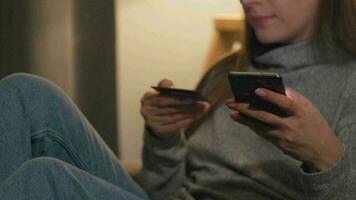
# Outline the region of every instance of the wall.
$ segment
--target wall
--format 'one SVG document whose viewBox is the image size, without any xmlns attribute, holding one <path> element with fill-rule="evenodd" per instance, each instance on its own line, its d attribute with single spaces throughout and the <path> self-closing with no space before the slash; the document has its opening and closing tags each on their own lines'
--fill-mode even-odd
<svg viewBox="0 0 356 200">
<path fill-rule="evenodd" d="M 121 158 L 130 160 L 133 159 L 139 159 L 142 146 L 143 121 L 139 113 L 140 103 L 140 99 L 144 92 L 148 90 L 151 85 L 156 85 L 158 81 L 164 78 L 168 78 L 174 81 L 176 87 L 192 89 L 200 78 L 204 61 L 208 48 L 213 29 L 212 22 L 213 16 L 218 13 L 241 13 L 241 8 L 237 0 L 232 0 L 116 0 L 117 26 L 117 66 L 118 68 L 117 73 L 118 81 L 117 81 L 119 108 L 118 107 L 119 119 L 119 134 L 120 140 Z"/>
<path fill-rule="evenodd" d="M 115 46 L 114 0 L 66 0 L 58 1 L 36 0 L 29 1 L 12 0 L 10 1 L 0 1 L 0 77 L 16 72 L 28 72 L 40 75 L 54 82 L 70 96 L 101 135 L 114 152 L 118 152 L 117 145 L 116 95 Z"/>
<path fill-rule="evenodd" d="M 28 60 L 27 65 L 29 72 L 43 76 L 59 85 L 72 99 L 76 99 L 74 83 L 74 39 L 73 30 L 74 26 L 73 21 L 73 9 L 72 0 L 55 1 L 55 2 L 39 0 L 34 0 L 27 6 L 28 14 L 26 19 L 28 24 L 27 33 L 27 37 L 28 47 L 27 51 Z"/>
</svg>

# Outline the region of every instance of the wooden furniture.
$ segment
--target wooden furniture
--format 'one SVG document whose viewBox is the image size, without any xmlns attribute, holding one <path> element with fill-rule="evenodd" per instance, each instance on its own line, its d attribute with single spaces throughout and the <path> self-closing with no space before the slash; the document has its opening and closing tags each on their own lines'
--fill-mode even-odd
<svg viewBox="0 0 356 200">
<path fill-rule="evenodd" d="M 211 42 L 206 60 L 203 67 L 203 71 L 204 73 L 210 69 L 213 66 L 227 54 L 234 50 L 234 46 L 238 41 L 242 41 L 244 37 L 244 23 L 245 19 L 244 15 L 221 14 L 214 16 L 214 27 L 215 31 Z"/>
</svg>

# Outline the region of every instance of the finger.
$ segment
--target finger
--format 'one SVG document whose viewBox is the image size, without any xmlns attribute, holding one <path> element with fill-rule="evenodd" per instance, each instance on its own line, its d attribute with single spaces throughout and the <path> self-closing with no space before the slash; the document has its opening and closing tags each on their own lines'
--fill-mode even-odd
<svg viewBox="0 0 356 200">
<path fill-rule="evenodd" d="M 171 88 L 175 86 L 174 85 L 173 82 L 167 79 L 165 79 L 161 80 L 158 84 L 159 87 L 167 88 Z"/>
<path fill-rule="evenodd" d="M 244 115 L 238 112 L 235 111 L 230 113 L 231 118 L 238 122 L 247 126 L 254 130 L 255 132 L 262 133 L 268 130 L 269 128 L 267 125 L 257 121 L 257 120 L 254 119 Z"/>
<path fill-rule="evenodd" d="M 184 113 L 184 110 L 174 107 L 168 107 L 160 108 L 148 106 L 147 108 L 147 112 L 151 114 L 151 115 L 162 116 L 171 115 L 180 113 Z"/>
<path fill-rule="evenodd" d="M 253 109 L 249 104 L 243 103 L 238 103 L 234 102 L 232 103 L 228 103 L 227 105 L 229 108 L 239 112 L 247 116 L 255 119 L 270 125 L 277 126 L 282 126 L 284 125 L 283 121 L 284 123 L 283 119 L 271 113 L 265 112 L 267 111 L 257 110 Z"/>
<path fill-rule="evenodd" d="M 225 103 L 226 104 L 231 104 L 235 102 L 235 99 L 234 98 L 230 98 L 226 100 Z"/>
<path fill-rule="evenodd" d="M 302 95 L 298 92 L 292 88 L 290 87 L 286 87 L 286 96 L 290 98 L 295 100 L 296 101 L 307 101 L 307 99 Z"/>
<path fill-rule="evenodd" d="M 210 105 L 210 104 L 206 102 L 194 101 L 193 100 L 192 104 L 188 105 L 178 105 L 173 107 L 177 109 L 181 112 L 184 113 L 201 113 L 205 112 L 209 109 Z"/>
<path fill-rule="evenodd" d="M 198 102 L 197 103 L 190 105 L 177 106 L 167 107 L 159 107 L 147 105 L 141 107 L 141 114 L 146 118 L 149 116 L 162 116 L 169 117 L 170 115 L 181 114 L 199 115 L 207 111 L 209 104 L 207 105 L 206 103 L 202 104 Z"/>
<path fill-rule="evenodd" d="M 271 142 L 274 143 L 278 141 L 279 141 L 280 135 L 278 129 L 275 128 L 271 126 L 265 124 L 242 114 L 237 113 L 239 112 L 234 112 L 232 113 L 231 114 L 233 119 L 238 122 L 247 126 L 253 131 L 257 134 Z"/>
<path fill-rule="evenodd" d="M 208 102 L 201 101 L 197 101 L 196 100 L 195 105 L 199 106 L 197 107 L 201 109 L 198 110 L 204 111 L 204 112 L 208 110 L 209 110 L 210 106 L 210 103 Z"/>
<path fill-rule="evenodd" d="M 290 115 L 295 115 L 298 111 L 298 107 L 296 103 L 290 98 L 286 96 L 270 90 L 262 88 L 257 88 L 259 89 L 255 90 L 255 94 L 264 100 L 265 100 L 277 106 Z"/>
<path fill-rule="evenodd" d="M 286 95 L 295 102 L 302 108 L 307 108 L 311 106 L 312 104 L 308 99 L 301 94 L 295 90 L 289 87 L 287 87 L 286 90 Z M 300 108 L 299 110 L 299 114 L 302 114 L 302 110 Z"/>
<path fill-rule="evenodd" d="M 147 104 L 151 106 L 160 107 L 169 107 L 180 106 L 188 106 L 193 104 L 195 103 L 191 100 L 184 100 L 167 97 L 161 96 L 153 96 L 147 99 Z"/>
<path fill-rule="evenodd" d="M 154 91 L 149 91 L 145 93 L 141 99 L 141 104 L 145 104 L 150 98 L 158 97 L 159 95 L 159 93 Z"/>
<path fill-rule="evenodd" d="M 195 117 L 195 115 L 189 114 L 174 114 L 176 115 L 164 116 L 153 116 L 149 117 L 148 123 L 152 123 L 157 124 L 161 126 L 175 123 L 188 119 L 194 119 Z"/>
</svg>

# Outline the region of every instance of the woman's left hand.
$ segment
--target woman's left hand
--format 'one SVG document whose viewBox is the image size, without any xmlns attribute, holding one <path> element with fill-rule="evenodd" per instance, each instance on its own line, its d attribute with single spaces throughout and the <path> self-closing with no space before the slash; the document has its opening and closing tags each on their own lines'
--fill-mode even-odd
<svg viewBox="0 0 356 200">
<path fill-rule="evenodd" d="M 230 114 L 232 119 L 247 126 L 259 135 L 267 139 L 279 148 L 285 153 L 298 160 L 302 161 L 310 172 L 324 171 L 331 167 L 343 154 L 344 149 L 341 143 L 327 122 L 319 111 L 310 101 L 294 90 L 290 88 L 286 88 L 286 96 L 274 92 L 270 90 L 259 88 L 255 92 L 259 97 L 276 105 L 288 115 L 284 118 L 264 111 L 253 109 L 249 104 L 236 102 L 233 98 L 226 101 L 226 105 L 233 110 Z"/>
</svg>

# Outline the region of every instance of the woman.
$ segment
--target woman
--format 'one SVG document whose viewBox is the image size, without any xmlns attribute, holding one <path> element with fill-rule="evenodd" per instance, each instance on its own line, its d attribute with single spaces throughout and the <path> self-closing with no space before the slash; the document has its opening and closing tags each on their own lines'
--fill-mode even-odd
<svg viewBox="0 0 356 200">
<path fill-rule="evenodd" d="M 355 84 L 352 80 L 355 76 L 355 2 L 351 0 L 340 1 L 336 0 L 241 0 L 251 28 L 245 55 L 239 58 L 240 66 L 248 66 L 251 71 L 275 71 L 282 74 L 286 84 L 298 90 L 287 89 L 288 98 L 262 89 L 255 92 L 262 97 L 278 105 L 288 113 L 288 117 L 282 118 L 251 109 L 247 105 L 229 100 L 224 104 L 228 89 L 225 76 L 235 65 L 236 58 L 232 57 L 221 63 L 204 78 L 198 89 L 212 98 L 212 105 L 207 105 L 199 102 L 185 101 L 161 97 L 156 93 L 148 92 L 142 100 L 142 113 L 146 121 L 144 167 L 141 177 L 141 183 L 153 199 L 353 199 L 352 187 L 356 181 L 355 170 L 354 134 L 355 128 Z M 56 87 L 47 81 L 31 75 L 17 74 L 1 80 L 0 85 L 0 187 L 0 197 L 5 200 L 38 199 L 149 199 L 146 193 L 130 179 L 121 167 L 119 162 L 84 117 L 67 97 Z M 159 84 L 163 87 L 171 87 L 172 83 L 166 79 Z M 190 141 L 185 141 L 180 133 L 185 128 Z M 263 121 L 264 125 L 255 123 L 255 119 Z M 228 106 L 232 110 L 230 119 Z"/>
<path fill-rule="evenodd" d="M 352 0 L 241 0 L 248 21 L 245 48 L 236 69 L 235 65 L 236 57 L 231 57 L 210 71 L 197 89 L 213 100 L 209 108 L 198 102 L 181 101 L 162 97 L 153 92 L 146 93 L 142 100 L 142 113 L 146 123 L 145 144 L 143 154 L 144 168 L 141 174 L 141 184 L 153 199 L 229 199 L 355 199 L 353 189 L 356 182 L 356 85 L 354 81 L 356 77 L 356 2 Z M 248 104 L 229 99 L 224 104 L 224 100 L 230 97 L 226 78 L 228 70 L 240 69 L 246 66 L 248 71 L 279 72 L 287 86 L 285 96 L 261 88 L 254 91 L 259 97 L 278 106 L 288 115 L 284 117 L 254 109 Z M 174 84 L 168 80 L 162 80 L 158 86 L 171 88 Z M 181 133 L 184 128 L 190 139 L 186 141 Z M 189 109 L 194 106 L 201 109 Z"/>
</svg>

